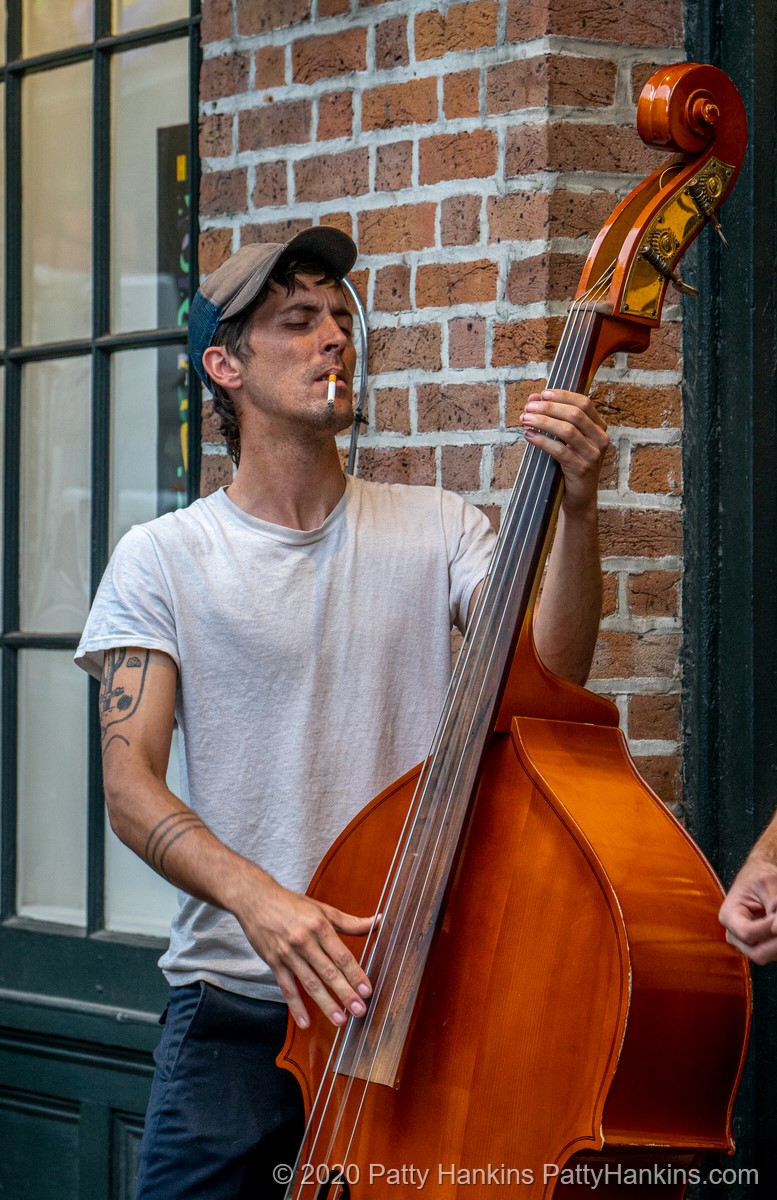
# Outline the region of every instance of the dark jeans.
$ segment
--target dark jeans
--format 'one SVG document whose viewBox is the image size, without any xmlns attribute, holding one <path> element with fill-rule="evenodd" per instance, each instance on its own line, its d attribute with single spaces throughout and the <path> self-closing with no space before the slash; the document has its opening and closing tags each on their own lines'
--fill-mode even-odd
<svg viewBox="0 0 777 1200">
<path fill-rule="evenodd" d="M 286 1006 L 240 996 L 203 983 L 171 989 L 162 1038 L 155 1052 L 156 1066 L 142 1143 L 136 1200 L 260 1200 L 283 1197 L 286 1185 L 273 1182 L 273 1167 L 294 1161 L 303 1135 L 303 1111 L 299 1087 L 290 1072 L 276 1068 L 275 1059 L 284 1041 L 287 1019 Z"/>
</svg>

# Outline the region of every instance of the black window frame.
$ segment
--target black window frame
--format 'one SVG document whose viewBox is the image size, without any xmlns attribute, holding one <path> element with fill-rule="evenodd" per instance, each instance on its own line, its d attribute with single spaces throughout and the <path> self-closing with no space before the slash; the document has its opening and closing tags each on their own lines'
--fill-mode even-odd
<svg viewBox="0 0 777 1200">
<path fill-rule="evenodd" d="M 111 333 L 111 60 L 116 53 L 187 37 L 189 51 L 189 183 L 190 303 L 197 286 L 198 197 L 199 193 L 198 102 L 200 59 L 200 1 L 190 0 L 188 17 L 124 33 L 112 34 L 112 0 L 94 0 L 94 41 L 31 57 L 22 58 L 22 0 L 7 0 L 7 63 L 0 68 L 0 81 L 5 85 L 6 189 L 5 341 L 0 357 L 5 376 L 3 619 L 0 647 L 2 663 L 2 761 L 0 877 L 0 988 L 6 992 L 50 994 L 115 1005 L 156 1005 L 162 984 L 156 964 L 161 939 L 105 930 L 105 823 L 96 681 L 89 681 L 86 922 L 81 929 L 16 916 L 18 777 L 18 667 L 20 650 L 76 650 L 79 630 L 66 634 L 28 634 L 20 630 L 20 478 L 22 371 L 27 364 L 78 356 L 92 359 L 90 569 L 93 596 L 109 557 L 111 358 L 116 352 L 186 345 L 186 327 Z M 24 78 L 37 72 L 82 62 L 92 62 L 93 176 L 92 286 L 93 299 L 91 336 L 64 342 L 22 345 L 21 148 L 21 97 Z M 188 372 L 188 422 L 187 503 L 199 494 L 201 390 L 194 370 Z"/>
</svg>

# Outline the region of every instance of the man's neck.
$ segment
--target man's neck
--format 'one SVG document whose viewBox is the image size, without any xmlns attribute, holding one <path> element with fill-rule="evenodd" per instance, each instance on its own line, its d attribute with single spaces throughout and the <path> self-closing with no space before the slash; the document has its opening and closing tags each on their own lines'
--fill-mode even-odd
<svg viewBox="0 0 777 1200">
<path fill-rule="evenodd" d="M 241 444 L 240 464 L 233 481 L 227 489 L 230 500 L 251 515 L 271 523 L 297 530 L 310 530 L 320 527 L 339 502 L 345 490 L 345 479 L 335 441 L 332 437 L 321 444 L 288 444 L 284 447 L 264 447 Z"/>
</svg>

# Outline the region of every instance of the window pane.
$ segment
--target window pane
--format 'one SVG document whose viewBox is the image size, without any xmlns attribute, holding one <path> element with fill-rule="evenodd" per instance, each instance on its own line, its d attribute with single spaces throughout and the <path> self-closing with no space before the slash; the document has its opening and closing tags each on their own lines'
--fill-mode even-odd
<svg viewBox="0 0 777 1200">
<path fill-rule="evenodd" d="M 118 33 L 163 23 L 188 16 L 188 0 L 113 0 L 113 30 Z"/>
<path fill-rule="evenodd" d="M 22 245 L 23 267 L 22 323 L 24 343 L 36 343 L 88 336 L 91 331 L 91 240 L 92 234 L 91 179 L 91 63 L 82 63 L 26 77 L 22 89 Z"/>
<path fill-rule="evenodd" d="M 113 61 L 113 113 L 112 328 L 117 331 L 184 325 L 188 307 L 189 267 L 189 207 L 190 175 L 188 159 L 188 41 L 181 39 L 120 54 Z"/>
<path fill-rule="evenodd" d="M 105 882 L 106 928 L 115 931 L 140 933 L 150 936 L 166 937 L 169 933 L 170 923 L 177 906 L 176 890 L 119 841 L 106 819 L 106 875 Z M 178 736 L 177 729 L 174 733 L 166 783 L 175 794 L 180 795 L 180 776 L 178 758 Z"/>
<path fill-rule="evenodd" d="M 6 64 L 6 3 L 0 3 L 0 65 Z"/>
<path fill-rule="evenodd" d="M 89 608 L 90 415 L 90 362 L 86 357 L 31 364 L 24 369 L 22 385 L 21 470 L 21 628 L 29 632 L 80 632 Z"/>
<path fill-rule="evenodd" d="M 24 56 L 28 57 L 91 41 L 93 28 L 93 0 L 22 0 L 22 35 Z"/>
<path fill-rule="evenodd" d="M 188 357 L 179 346 L 166 347 L 118 353 L 113 358 L 111 440 L 111 547 L 134 524 L 144 522 L 187 503 L 186 482 L 188 387 Z"/>
<path fill-rule="evenodd" d="M 72 651 L 20 651 L 19 674 L 18 866 L 17 913 L 22 916 L 71 925 L 85 924 L 85 899 L 87 756 L 87 678 L 72 663 Z"/>
</svg>

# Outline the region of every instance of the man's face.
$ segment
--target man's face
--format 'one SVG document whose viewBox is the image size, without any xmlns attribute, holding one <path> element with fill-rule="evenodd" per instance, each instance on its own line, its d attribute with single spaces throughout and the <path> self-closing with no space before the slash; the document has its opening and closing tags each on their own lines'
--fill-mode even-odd
<svg viewBox="0 0 777 1200">
<path fill-rule="evenodd" d="M 315 276 L 299 275 L 292 293 L 288 295 L 285 288 L 272 284 L 267 298 L 254 315 L 246 335 L 247 353 L 241 367 L 243 386 L 240 390 L 241 406 L 249 404 L 276 422 L 301 422 L 310 428 L 331 433 L 347 427 L 352 422 L 353 410 L 352 392 L 356 355 L 353 339 L 353 317 L 341 284 L 318 283 Z M 330 408 L 327 401 L 329 374 L 336 374 L 337 380 L 334 408 Z"/>
</svg>

